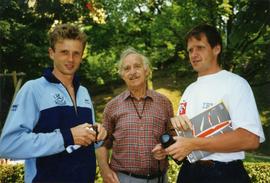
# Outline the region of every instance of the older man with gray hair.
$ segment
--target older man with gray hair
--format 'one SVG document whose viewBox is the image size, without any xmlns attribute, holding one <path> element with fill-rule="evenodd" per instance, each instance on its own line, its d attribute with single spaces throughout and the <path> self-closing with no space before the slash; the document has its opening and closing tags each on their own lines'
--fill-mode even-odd
<svg viewBox="0 0 270 183">
<path fill-rule="evenodd" d="M 168 162 L 164 155 L 152 150 L 159 144 L 159 138 L 166 130 L 170 119 L 173 115 L 173 108 L 171 103 L 168 98 L 148 88 L 148 80 L 151 75 L 151 67 L 148 59 L 133 48 L 129 48 L 122 53 L 119 65 L 119 73 L 121 77 L 125 82 L 127 89 L 109 102 L 104 109 L 103 122 L 104 127 L 108 130 L 109 138 L 105 141 L 104 146 L 97 150 L 97 157 L 101 172 L 104 182 L 112 183 L 127 182 L 132 182 L 141 183 L 145 182 L 154 183 L 168 182 L 166 174 L 168 166 Z M 154 159 L 157 156 L 164 156 L 161 160 Z M 112 154 L 109 159 L 109 150 L 112 149 Z"/>
</svg>

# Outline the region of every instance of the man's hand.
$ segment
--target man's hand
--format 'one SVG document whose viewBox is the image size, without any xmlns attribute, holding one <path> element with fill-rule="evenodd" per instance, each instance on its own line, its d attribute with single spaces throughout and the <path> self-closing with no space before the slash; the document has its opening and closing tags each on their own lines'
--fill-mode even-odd
<svg viewBox="0 0 270 183">
<path fill-rule="evenodd" d="M 153 149 L 152 152 L 155 159 L 160 160 L 165 159 L 167 155 L 165 149 L 162 148 L 161 144 L 157 144 Z"/>
<path fill-rule="evenodd" d="M 120 183 L 120 182 L 116 173 L 109 167 L 105 168 L 104 167 L 101 171 L 101 175 L 103 179 L 103 182 L 106 183 Z"/>
<path fill-rule="evenodd" d="M 186 115 L 179 115 L 181 116 L 176 116 L 172 118 L 171 117 L 171 122 L 173 126 L 176 130 L 181 131 L 192 130 L 193 126 L 192 128 L 192 124 L 191 122 Z"/>
<path fill-rule="evenodd" d="M 79 125 L 72 128 L 71 129 L 72 137 L 73 135 L 74 144 L 77 145 L 87 146 L 94 142 L 95 142 L 96 138 L 96 132 L 92 129 L 92 125 L 88 123 L 84 123 L 84 124 Z"/>
<path fill-rule="evenodd" d="M 107 131 L 106 130 L 103 126 L 102 124 L 96 123 L 95 126 L 97 126 L 98 136 L 97 134 L 97 139 L 95 140 L 100 141 L 106 139 L 107 135 Z"/>
<path fill-rule="evenodd" d="M 175 159 L 180 161 L 184 159 L 187 155 L 191 153 L 194 149 L 192 140 L 194 139 L 190 138 L 186 138 L 178 136 L 174 136 L 176 137 L 172 137 L 176 140 L 176 142 L 167 148 L 165 150 L 168 155 L 170 155 Z"/>
</svg>

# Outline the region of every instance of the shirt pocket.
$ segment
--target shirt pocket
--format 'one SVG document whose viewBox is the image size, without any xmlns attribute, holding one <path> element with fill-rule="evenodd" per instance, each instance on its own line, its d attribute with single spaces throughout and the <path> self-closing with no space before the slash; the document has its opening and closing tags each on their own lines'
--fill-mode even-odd
<svg viewBox="0 0 270 183">
<path fill-rule="evenodd" d="M 162 134 L 165 133 L 166 129 L 166 127 L 167 119 L 164 118 L 160 116 L 154 116 L 152 117 L 151 126 L 152 132 L 154 136 L 158 143 L 159 143 L 159 139 Z"/>
</svg>

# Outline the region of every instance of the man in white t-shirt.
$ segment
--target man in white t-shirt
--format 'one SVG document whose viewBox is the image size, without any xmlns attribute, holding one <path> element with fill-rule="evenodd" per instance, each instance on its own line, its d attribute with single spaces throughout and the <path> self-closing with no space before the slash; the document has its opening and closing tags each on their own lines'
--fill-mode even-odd
<svg viewBox="0 0 270 183">
<path fill-rule="evenodd" d="M 166 154 L 171 156 L 175 159 L 182 160 L 193 151 L 198 150 L 212 152 L 212 154 L 194 163 L 184 160 L 179 173 L 177 183 L 210 183 L 214 182 L 219 183 L 246 183 L 251 181 L 243 165 L 242 161 L 245 157 L 244 151 L 258 148 L 260 143 L 264 141 L 265 139 L 255 100 L 251 88 L 246 80 L 237 75 L 222 69 L 218 61 L 220 55 L 222 50 L 222 40 L 220 34 L 214 27 L 204 24 L 193 28 L 186 36 L 187 49 L 192 67 L 198 73 L 198 77 L 196 81 L 187 87 L 180 101 L 178 113 L 179 115 L 171 119 L 172 123 L 174 127 L 182 130 L 188 130 L 192 129 L 192 125 L 189 119 L 204 111 L 210 107 L 222 102 L 224 103 L 231 117 L 233 131 L 225 133 L 209 138 L 194 138 L 174 137 L 177 142 L 165 149 Z"/>
</svg>

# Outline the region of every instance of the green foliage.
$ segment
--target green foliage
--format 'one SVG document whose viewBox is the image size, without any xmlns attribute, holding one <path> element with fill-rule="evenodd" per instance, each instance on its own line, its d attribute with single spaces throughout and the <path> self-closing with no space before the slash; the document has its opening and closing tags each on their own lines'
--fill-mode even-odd
<svg viewBox="0 0 270 183">
<path fill-rule="evenodd" d="M 48 45 L 47 34 L 52 25 L 57 21 L 60 22 L 77 22 L 86 12 L 83 0 L 73 4 L 66 3 L 62 3 L 59 1 L 46 0 L 42 1 L 34 1 L 35 3 L 30 6 L 29 1 L 21 1 L 11 0 L 9 1 L 0 1 L 0 42 L 1 40 L 0 49 L 0 72 L 11 72 L 14 70 L 18 72 L 26 72 L 26 80 L 32 79 L 40 76 L 43 69 L 51 64 L 48 57 Z"/>
<path fill-rule="evenodd" d="M 244 4 L 244 1 L 238 4 L 235 1 L 234 7 L 238 10 L 231 16 L 227 25 L 226 29 L 222 29 L 227 32 L 226 52 L 225 57 L 226 60 L 225 67 L 230 69 L 235 72 L 239 73 L 247 79 L 253 85 L 265 84 L 270 81 L 270 76 L 268 72 L 270 65 L 267 59 L 266 59 L 269 55 L 269 45 L 270 27 L 269 29 L 270 21 L 269 19 L 270 15 L 270 1 L 250 1 Z"/>
<path fill-rule="evenodd" d="M 77 0 L 55 1 L 51 0 L 37 1 L 19 1 L 13 0 L 9 1 L 3 0 L 0 5 L 0 72 L 21 71 L 27 73 L 27 80 L 39 76 L 44 67 L 51 65 L 47 55 L 47 32 L 55 22 L 75 22 L 81 25 L 88 35 L 89 46 L 87 52 L 87 61 L 84 65 L 86 73 L 82 74 L 84 80 L 90 85 L 105 85 L 119 79 L 114 67 L 120 53 L 125 47 L 132 46 L 146 54 L 152 62 L 153 66 L 159 69 L 165 69 L 178 62 L 176 71 L 189 69 L 185 61 L 189 59 L 183 54 L 185 49 L 184 34 L 195 25 L 204 22 L 217 26 L 224 36 L 224 67 L 246 77 L 253 84 L 261 84 L 270 80 L 269 69 L 270 65 L 267 61 L 269 57 L 270 17 L 270 1 L 224 0 L 209 0 L 205 1 L 193 0 L 170 1 L 114 0 Z M 97 57 L 94 62 L 88 62 L 91 57 Z M 93 9 L 86 8 L 86 3 L 90 3 Z M 97 68 L 97 73 L 93 72 L 92 68 Z M 104 19 L 99 22 L 94 18 Z"/>
<path fill-rule="evenodd" d="M 251 163 L 245 162 L 247 163 L 244 163 L 246 169 L 248 173 L 251 178 L 252 182 L 261 183 L 266 183 L 270 182 L 270 167 L 269 163 Z"/>
<path fill-rule="evenodd" d="M 117 70 L 117 63 L 118 59 L 116 55 L 112 52 L 108 52 L 107 54 L 102 54 L 102 53 L 95 55 L 88 55 L 88 56 L 82 64 L 81 68 L 80 69 L 80 76 L 82 77 L 82 81 L 84 85 L 88 87 L 91 92 L 91 94 L 95 94 L 100 92 L 101 91 L 105 91 L 109 92 L 113 90 L 113 88 L 117 86 L 119 82 L 119 78 Z"/>
<path fill-rule="evenodd" d="M 169 163 L 169 168 L 167 173 L 168 177 L 168 182 L 171 183 L 175 183 L 177 179 L 178 173 L 180 169 L 180 166 L 176 164 L 173 160 L 170 160 Z"/>
<path fill-rule="evenodd" d="M 0 22 L 1 26 L 0 31 L 0 38 L 1 42 L 0 51 L 0 72 L 10 72 L 14 70 L 18 72 L 23 72 L 30 73 L 31 77 L 35 76 L 39 75 L 40 71 L 32 68 L 39 68 L 46 64 L 47 57 L 44 53 L 44 45 L 46 38 L 46 31 L 51 23 L 50 21 L 44 24 L 44 19 L 39 18 L 43 16 L 37 16 L 37 14 L 24 3 L 19 3 L 16 1 L 13 0 L 9 1 L 1 1 L 0 16 Z M 30 78 L 28 75 L 27 79 Z"/>
<path fill-rule="evenodd" d="M 114 81 L 118 79 L 117 74 L 117 59 L 115 54 L 109 52 L 107 55 L 103 54 L 95 55 L 91 56 L 89 55 L 86 59 L 86 63 L 82 67 L 83 72 L 85 79 L 89 80 L 90 81 L 95 82 L 94 85 L 97 86 L 104 85 L 107 83 Z"/>
<path fill-rule="evenodd" d="M 0 165 L 0 182 L 3 183 L 23 183 L 24 181 L 24 169 L 22 164 L 17 164 L 19 165 Z"/>
<path fill-rule="evenodd" d="M 270 163 L 258 162 L 245 162 L 244 165 L 248 173 L 251 178 L 252 182 L 257 183 L 263 183 L 270 182 Z M 23 177 L 24 172 L 22 163 L 17 165 L 0 165 L 0 182 L 3 183 L 12 183 L 14 182 L 19 183 L 23 183 Z M 175 163 L 171 160 L 170 161 L 170 166 L 168 172 L 168 178 L 170 183 L 172 183 L 176 182 L 177 177 L 180 167 Z M 102 179 L 99 173 L 99 168 L 97 168 L 96 182 L 98 183 L 102 183 Z"/>
</svg>

